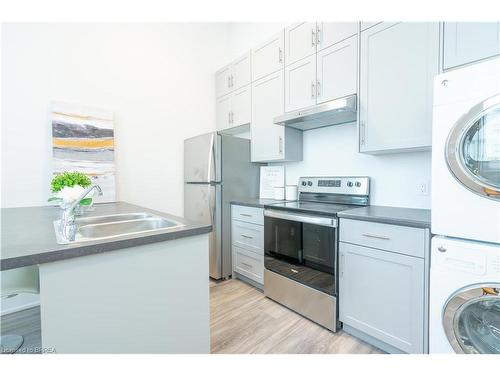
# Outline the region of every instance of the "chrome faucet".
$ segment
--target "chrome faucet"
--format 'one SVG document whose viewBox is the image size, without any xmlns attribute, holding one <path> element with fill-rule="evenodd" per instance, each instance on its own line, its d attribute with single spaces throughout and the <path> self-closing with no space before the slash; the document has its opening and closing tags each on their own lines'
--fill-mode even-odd
<svg viewBox="0 0 500 375">
<path fill-rule="evenodd" d="M 75 215 L 74 211 L 76 207 L 80 202 L 83 199 L 95 188 L 99 196 L 102 196 L 103 194 L 102 190 L 99 185 L 92 185 L 82 193 L 80 197 L 75 200 L 72 204 L 65 208 L 62 214 L 60 222 L 60 233 L 63 238 L 68 241 L 74 241 L 76 233 L 76 226 L 74 217 Z"/>
</svg>

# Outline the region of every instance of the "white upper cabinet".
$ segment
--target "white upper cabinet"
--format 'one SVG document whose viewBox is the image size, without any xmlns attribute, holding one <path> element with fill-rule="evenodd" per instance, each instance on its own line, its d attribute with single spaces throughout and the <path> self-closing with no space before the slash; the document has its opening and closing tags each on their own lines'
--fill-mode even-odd
<svg viewBox="0 0 500 375">
<path fill-rule="evenodd" d="M 252 82 L 270 74 L 284 68 L 284 31 L 281 31 L 257 47 L 252 50 Z"/>
<path fill-rule="evenodd" d="M 361 21 L 360 24 L 360 30 L 363 31 L 376 25 L 382 23 L 380 22 L 369 22 Z"/>
<path fill-rule="evenodd" d="M 251 83 L 251 53 L 249 52 L 242 56 L 238 59 L 234 61 L 231 67 L 231 90 L 236 90 Z"/>
<path fill-rule="evenodd" d="M 317 57 L 317 85 L 316 90 L 317 96 L 316 100 L 317 104 L 337 98 L 343 97 L 357 93 L 357 43 L 358 37 L 355 35 L 343 41 L 318 52 Z"/>
<path fill-rule="evenodd" d="M 358 30 L 359 22 L 318 22 L 317 27 L 317 50 L 319 51 L 341 41 L 342 41 L 357 34 Z"/>
<path fill-rule="evenodd" d="M 231 85 L 230 87 L 231 79 L 231 65 L 227 65 L 216 72 L 215 77 L 216 93 L 216 97 L 220 97 L 227 94 L 231 91 Z"/>
<path fill-rule="evenodd" d="M 500 22 L 445 22 L 443 28 L 443 68 L 448 69 L 500 54 Z"/>
<path fill-rule="evenodd" d="M 250 124 L 251 120 L 251 85 L 247 85 L 224 96 L 217 98 L 216 105 L 216 126 L 217 130 L 224 130 L 242 125 Z"/>
<path fill-rule="evenodd" d="M 232 125 L 233 127 L 248 124 L 251 122 L 251 84 L 236 90 L 232 94 Z"/>
<path fill-rule="evenodd" d="M 297 61 L 313 54 L 316 52 L 316 40 L 317 26 L 315 22 L 305 22 L 303 23 L 297 23 L 290 26 L 285 29 L 285 61 L 286 65 L 292 64 Z"/>
<path fill-rule="evenodd" d="M 431 145 L 431 134 L 433 94 L 433 78 L 438 73 L 439 27 L 437 23 L 381 23 L 370 28 L 361 33 L 359 102 L 359 131 L 361 152 L 376 153 L 428 149 Z"/>
<path fill-rule="evenodd" d="M 216 97 L 221 97 L 235 90 L 251 83 L 251 53 L 248 52 L 230 64 L 216 72 L 215 76 L 216 86 Z"/>
<path fill-rule="evenodd" d="M 285 111 L 288 112 L 303 108 L 316 104 L 316 56 L 314 53 L 313 55 L 298 61 L 293 64 L 289 65 L 285 68 Z"/>
<path fill-rule="evenodd" d="M 252 83 L 252 117 L 251 128 L 251 161 L 256 162 L 297 161 L 302 160 L 302 132 L 298 130 L 289 128 L 274 124 L 274 118 L 284 113 L 284 71 L 281 70 L 264 77 Z"/>
<path fill-rule="evenodd" d="M 223 130 L 232 127 L 231 122 L 231 94 L 227 94 L 227 95 L 220 97 L 216 99 L 216 126 L 217 130 Z"/>
<path fill-rule="evenodd" d="M 252 111 L 251 138 L 251 160 L 254 162 L 284 159 L 284 144 L 285 127 L 274 124 L 273 119 L 283 113 L 284 109 L 283 93 L 284 87 L 283 71 L 279 71 L 252 83 Z"/>
</svg>

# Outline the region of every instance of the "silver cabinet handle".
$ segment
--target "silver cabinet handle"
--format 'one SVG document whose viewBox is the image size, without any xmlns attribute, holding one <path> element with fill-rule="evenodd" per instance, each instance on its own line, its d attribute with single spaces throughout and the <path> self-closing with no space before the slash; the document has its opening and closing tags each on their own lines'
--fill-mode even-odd
<svg viewBox="0 0 500 375">
<path fill-rule="evenodd" d="M 234 112 L 232 111 L 230 112 L 231 116 L 231 124 L 234 124 Z"/>
<path fill-rule="evenodd" d="M 253 217 L 253 215 L 241 213 L 240 216 L 251 217 Z"/>
<path fill-rule="evenodd" d="M 320 26 L 318 24 L 317 28 L 316 37 L 316 44 L 320 44 L 321 42 L 322 30 Z"/>
<path fill-rule="evenodd" d="M 229 89 L 231 86 L 231 77 L 232 76 L 228 75 L 228 79 L 227 86 Z"/>
<path fill-rule="evenodd" d="M 443 246 L 439 246 L 438 248 L 438 252 L 439 251 L 443 253 L 447 251 L 447 249 Z"/>
<path fill-rule="evenodd" d="M 320 97 L 321 95 L 321 91 L 320 82 L 321 81 L 317 80 L 316 85 L 316 93 L 317 97 Z"/>
<path fill-rule="evenodd" d="M 228 114 L 228 124 L 231 124 L 231 111 L 229 111 Z"/>
<path fill-rule="evenodd" d="M 314 47 L 316 44 L 316 33 L 315 29 L 313 29 L 311 30 L 312 46 Z"/>
<path fill-rule="evenodd" d="M 282 154 L 283 154 L 283 139 L 280 135 L 279 140 L 279 153 Z"/>
<path fill-rule="evenodd" d="M 241 234 L 241 238 L 242 237 L 249 239 L 253 239 L 253 237 L 251 236 Z"/>
<path fill-rule="evenodd" d="M 254 267 L 250 264 L 243 262 L 241 262 L 241 264 L 250 268 L 252 268 Z"/>
<path fill-rule="evenodd" d="M 234 76 L 231 74 L 230 78 L 231 86 L 232 88 L 234 85 Z"/>
<path fill-rule="evenodd" d="M 279 63 L 281 64 L 283 61 L 283 52 L 281 48 L 279 48 Z"/>
<path fill-rule="evenodd" d="M 315 98 L 315 84 L 313 80 L 311 83 L 311 98 Z"/>
<path fill-rule="evenodd" d="M 366 122 L 362 121 L 360 123 L 360 130 L 359 128 L 360 134 L 360 143 L 361 145 L 365 145 L 365 123 Z"/>
<path fill-rule="evenodd" d="M 366 234 L 361 234 L 364 236 L 370 238 L 385 240 L 390 240 L 390 237 L 378 235 Z"/>
<path fill-rule="evenodd" d="M 345 254 L 343 253 L 341 253 L 340 270 L 340 277 L 343 277 L 344 273 L 345 261 Z"/>
</svg>

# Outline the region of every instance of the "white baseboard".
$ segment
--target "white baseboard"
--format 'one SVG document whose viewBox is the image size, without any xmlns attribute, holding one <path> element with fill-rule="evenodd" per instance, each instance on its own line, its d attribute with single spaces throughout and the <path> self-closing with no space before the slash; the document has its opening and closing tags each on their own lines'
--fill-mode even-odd
<svg viewBox="0 0 500 375">
<path fill-rule="evenodd" d="M 7 298 L 2 298 L 0 304 L 0 316 L 2 316 L 23 310 L 38 306 L 40 302 L 39 301 L 39 295 L 35 294 L 23 293 L 24 294 L 19 294 L 13 297 Z"/>
</svg>

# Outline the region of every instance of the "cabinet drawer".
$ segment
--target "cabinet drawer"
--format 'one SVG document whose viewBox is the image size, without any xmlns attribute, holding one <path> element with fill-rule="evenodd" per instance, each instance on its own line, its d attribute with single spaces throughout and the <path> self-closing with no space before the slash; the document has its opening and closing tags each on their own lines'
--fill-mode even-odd
<svg viewBox="0 0 500 375">
<path fill-rule="evenodd" d="M 236 220 L 232 220 L 232 228 L 231 230 L 232 244 L 263 255 L 264 241 L 264 235 L 263 231 L 264 227 L 260 225 L 255 224 Z"/>
<path fill-rule="evenodd" d="M 263 272 L 264 268 L 263 261 L 263 255 L 259 255 L 247 250 L 241 248 L 233 245 L 233 254 L 234 270 L 240 274 L 249 278 L 258 283 L 263 284 Z"/>
<path fill-rule="evenodd" d="M 340 219 L 340 241 L 385 250 L 416 257 L 424 258 L 426 237 L 424 229 L 364 221 L 347 219 Z"/>
<path fill-rule="evenodd" d="M 243 221 L 256 224 L 263 225 L 264 221 L 263 210 L 262 208 L 243 206 L 236 205 L 232 205 L 232 219 Z"/>
</svg>

